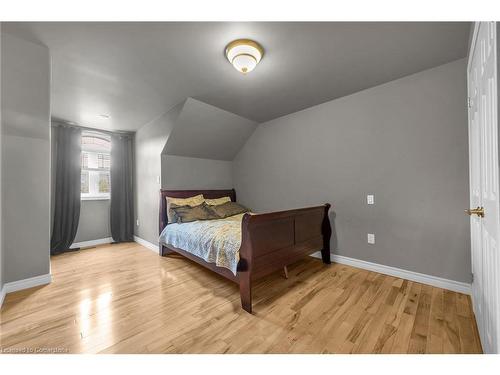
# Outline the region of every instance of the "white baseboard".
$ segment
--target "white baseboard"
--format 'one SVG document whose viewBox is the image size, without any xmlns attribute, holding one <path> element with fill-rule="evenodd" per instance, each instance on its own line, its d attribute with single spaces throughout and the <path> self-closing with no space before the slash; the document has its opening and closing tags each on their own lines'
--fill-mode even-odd
<svg viewBox="0 0 500 375">
<path fill-rule="evenodd" d="M 5 295 L 9 293 L 42 285 L 51 283 L 52 277 L 50 273 L 43 275 L 37 276 L 8 283 L 4 284 L 2 293 Z"/>
<path fill-rule="evenodd" d="M 331 254 L 333 262 L 380 273 L 429 285 L 465 294 L 471 294 L 471 285 L 467 283 L 455 281 L 421 273 L 384 265 L 361 260 L 334 254 Z M 321 259 L 321 252 L 315 253 L 311 255 Z"/>
<path fill-rule="evenodd" d="M 70 248 L 70 249 L 79 248 L 84 248 L 93 247 L 99 245 L 112 243 L 113 241 L 112 237 L 107 237 L 107 238 L 85 241 L 73 243 Z"/>
<path fill-rule="evenodd" d="M 6 295 L 5 288 L 3 285 L 2 288 L 0 290 L 0 308 L 1 308 Z"/>
<path fill-rule="evenodd" d="M 158 255 L 159 251 L 159 246 L 158 244 L 154 244 L 139 237 L 134 235 L 134 241 L 143 246 L 157 253 Z"/>
</svg>

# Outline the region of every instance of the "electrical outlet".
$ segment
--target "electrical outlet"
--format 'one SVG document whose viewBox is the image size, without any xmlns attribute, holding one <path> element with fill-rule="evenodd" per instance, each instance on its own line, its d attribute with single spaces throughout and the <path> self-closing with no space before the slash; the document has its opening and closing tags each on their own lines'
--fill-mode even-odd
<svg viewBox="0 0 500 375">
<path fill-rule="evenodd" d="M 375 234 L 368 233 L 367 236 L 367 242 L 370 244 L 375 244 Z"/>
<path fill-rule="evenodd" d="M 139 226 L 140 224 L 139 219 L 137 219 L 136 222 L 136 226 Z"/>
<path fill-rule="evenodd" d="M 373 205 L 374 203 L 374 195 L 367 195 L 367 204 L 369 205 Z"/>
</svg>

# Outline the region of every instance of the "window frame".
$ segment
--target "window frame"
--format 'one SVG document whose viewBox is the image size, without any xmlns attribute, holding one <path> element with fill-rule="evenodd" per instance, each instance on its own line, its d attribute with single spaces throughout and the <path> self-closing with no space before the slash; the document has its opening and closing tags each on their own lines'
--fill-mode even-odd
<svg viewBox="0 0 500 375">
<path fill-rule="evenodd" d="M 110 165 L 111 153 L 111 140 L 109 136 L 100 132 L 88 131 L 82 131 L 81 154 L 81 175 L 87 172 L 87 181 L 89 193 L 84 193 L 80 192 L 80 201 L 103 200 L 109 200 L 111 196 L 111 164 L 108 169 L 104 167 L 104 159 L 98 155 L 109 155 L 109 163 Z M 96 192 L 95 187 L 98 189 L 100 177 L 99 177 L 101 173 L 107 174 L 109 179 L 109 192 L 103 193 Z M 83 141 L 84 137 L 98 138 L 109 143 L 109 148 L 105 150 L 105 146 L 99 147 L 98 145 L 93 147 L 88 144 L 84 144 Z M 97 168 L 88 167 L 89 159 L 91 159 L 91 154 L 95 155 Z M 85 153 L 87 156 L 87 167 L 84 167 L 83 162 Z M 99 160 L 102 160 L 103 168 L 99 168 Z"/>
</svg>

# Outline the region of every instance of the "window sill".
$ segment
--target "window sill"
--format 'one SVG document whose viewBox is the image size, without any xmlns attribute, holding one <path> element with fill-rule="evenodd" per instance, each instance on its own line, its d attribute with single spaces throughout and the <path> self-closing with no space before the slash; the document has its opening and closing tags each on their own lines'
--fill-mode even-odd
<svg viewBox="0 0 500 375">
<path fill-rule="evenodd" d="M 103 197 L 95 196 L 93 197 L 81 197 L 81 201 L 87 201 L 104 200 L 110 200 L 110 198 L 109 196 Z"/>
</svg>

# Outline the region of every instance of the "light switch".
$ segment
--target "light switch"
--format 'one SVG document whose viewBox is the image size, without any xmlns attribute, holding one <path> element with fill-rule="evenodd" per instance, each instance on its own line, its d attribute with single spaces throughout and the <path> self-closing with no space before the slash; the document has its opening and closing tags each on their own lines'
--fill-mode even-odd
<svg viewBox="0 0 500 375">
<path fill-rule="evenodd" d="M 161 181 L 160 180 L 160 176 L 158 176 L 160 175 L 156 176 L 156 180 L 159 185 Z"/>
<path fill-rule="evenodd" d="M 375 244 L 375 234 L 368 233 L 367 236 L 367 242 L 370 244 Z"/>
<path fill-rule="evenodd" d="M 373 205 L 374 203 L 374 195 L 367 195 L 367 204 L 369 205 Z"/>
</svg>

